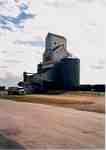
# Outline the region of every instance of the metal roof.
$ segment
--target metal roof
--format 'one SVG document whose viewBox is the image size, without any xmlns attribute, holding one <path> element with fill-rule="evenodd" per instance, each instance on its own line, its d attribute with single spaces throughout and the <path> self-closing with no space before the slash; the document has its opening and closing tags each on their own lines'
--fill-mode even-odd
<svg viewBox="0 0 106 150">
<path fill-rule="evenodd" d="M 49 35 L 50 35 L 61 38 L 66 40 L 67 39 L 63 36 L 52 33 L 48 32 L 46 39 Z"/>
</svg>

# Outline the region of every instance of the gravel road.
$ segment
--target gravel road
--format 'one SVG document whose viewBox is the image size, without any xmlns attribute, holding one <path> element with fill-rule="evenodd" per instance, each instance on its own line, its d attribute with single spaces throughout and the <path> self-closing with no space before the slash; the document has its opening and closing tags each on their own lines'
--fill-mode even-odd
<svg viewBox="0 0 106 150">
<path fill-rule="evenodd" d="M 79 149 L 104 149 L 104 113 L 100 113 L 83 111 L 77 110 L 70 108 L 66 108 L 55 106 L 50 106 L 42 104 L 15 102 L 10 100 L 0 99 L 0 135 L 12 141 L 17 143 L 17 149 L 19 145 L 20 145 L 22 149 L 53 149 L 57 148 L 64 149 L 74 149 L 72 148 Z M 4 145 L 4 149 L 5 147 L 7 145 Z"/>
</svg>

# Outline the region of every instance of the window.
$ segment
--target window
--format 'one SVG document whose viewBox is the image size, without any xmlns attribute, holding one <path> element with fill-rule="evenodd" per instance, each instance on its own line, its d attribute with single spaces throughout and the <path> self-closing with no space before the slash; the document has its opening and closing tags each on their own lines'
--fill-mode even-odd
<svg viewBox="0 0 106 150">
<path fill-rule="evenodd" d="M 55 45 L 58 43 L 54 42 Z"/>
</svg>

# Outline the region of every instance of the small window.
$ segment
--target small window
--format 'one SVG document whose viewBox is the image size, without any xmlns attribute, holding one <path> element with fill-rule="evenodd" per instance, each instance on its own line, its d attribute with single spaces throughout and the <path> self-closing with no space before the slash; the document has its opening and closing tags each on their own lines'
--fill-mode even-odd
<svg viewBox="0 0 106 150">
<path fill-rule="evenodd" d="M 58 43 L 54 42 L 55 45 Z"/>
</svg>

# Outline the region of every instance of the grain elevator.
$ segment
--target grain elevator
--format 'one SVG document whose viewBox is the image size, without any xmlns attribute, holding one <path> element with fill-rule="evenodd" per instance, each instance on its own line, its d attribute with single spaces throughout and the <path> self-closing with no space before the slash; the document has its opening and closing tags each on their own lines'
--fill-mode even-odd
<svg viewBox="0 0 106 150">
<path fill-rule="evenodd" d="M 24 72 L 23 75 L 23 83 L 24 89 L 28 92 L 34 93 L 37 91 L 41 91 L 45 90 L 46 91 L 51 89 L 55 90 L 56 89 L 69 90 L 78 89 L 80 85 L 80 59 L 75 57 L 73 57 L 73 55 L 67 51 L 67 41 L 65 37 L 63 36 L 57 35 L 52 33 L 48 33 L 46 37 L 45 44 L 45 50 L 43 54 L 42 62 L 38 64 L 37 69 L 37 73 L 30 73 Z"/>
</svg>

